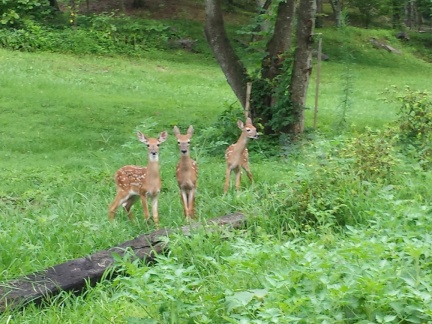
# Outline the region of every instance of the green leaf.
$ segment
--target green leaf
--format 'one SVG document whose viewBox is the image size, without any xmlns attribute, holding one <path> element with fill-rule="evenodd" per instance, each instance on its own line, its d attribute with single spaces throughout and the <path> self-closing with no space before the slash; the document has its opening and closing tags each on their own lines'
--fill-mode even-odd
<svg viewBox="0 0 432 324">
<path fill-rule="evenodd" d="M 248 291 L 240 291 L 242 292 L 238 292 L 231 296 L 227 296 L 226 299 L 228 310 L 231 311 L 236 308 L 240 307 L 245 306 L 254 298 L 255 294 Z"/>
<path fill-rule="evenodd" d="M 386 323 L 391 322 L 395 320 L 397 316 L 393 315 L 387 315 L 383 318 L 383 322 Z"/>
</svg>

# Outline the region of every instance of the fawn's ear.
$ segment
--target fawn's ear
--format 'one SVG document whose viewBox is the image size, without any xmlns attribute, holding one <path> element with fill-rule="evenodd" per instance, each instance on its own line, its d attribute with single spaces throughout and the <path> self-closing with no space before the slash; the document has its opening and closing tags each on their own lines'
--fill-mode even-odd
<svg viewBox="0 0 432 324">
<path fill-rule="evenodd" d="M 239 127 L 242 131 L 244 127 L 244 123 L 240 120 L 238 120 L 237 123 L 238 129 Z"/>
<path fill-rule="evenodd" d="M 246 124 L 248 124 L 252 125 L 252 121 L 250 117 L 249 116 L 246 120 Z"/>
<path fill-rule="evenodd" d="M 167 138 L 168 137 L 168 133 L 166 131 L 162 131 L 164 132 L 161 132 L 158 140 L 160 143 L 164 142 Z"/>
<path fill-rule="evenodd" d="M 176 136 L 180 135 L 180 131 L 178 127 L 176 126 L 174 126 L 173 131 L 174 135 Z"/>
<path fill-rule="evenodd" d="M 194 131 L 194 129 L 192 125 L 190 125 L 187 131 L 187 134 L 190 136 L 192 136 Z"/>
<path fill-rule="evenodd" d="M 148 143 L 148 139 L 147 138 L 144 134 L 139 131 L 137 131 L 137 136 L 140 142 L 142 142 L 142 143 L 146 144 Z"/>
</svg>

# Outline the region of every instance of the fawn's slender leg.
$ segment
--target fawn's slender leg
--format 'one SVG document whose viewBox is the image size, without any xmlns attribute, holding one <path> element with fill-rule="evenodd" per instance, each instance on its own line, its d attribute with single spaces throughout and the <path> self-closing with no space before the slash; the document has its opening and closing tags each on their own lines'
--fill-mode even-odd
<svg viewBox="0 0 432 324">
<path fill-rule="evenodd" d="M 149 210 L 148 209 L 148 205 L 147 196 L 145 194 L 140 196 L 144 212 L 145 220 L 148 222 L 150 218 Z"/>
<path fill-rule="evenodd" d="M 132 212 L 131 213 L 131 208 L 133 204 L 134 204 L 137 199 L 136 195 L 128 199 L 124 207 L 127 213 L 130 220 L 134 223 L 135 223 Z"/>
<path fill-rule="evenodd" d="M 189 217 L 194 218 L 195 212 L 194 206 L 195 200 L 195 189 L 191 189 L 188 194 L 188 199 Z"/>
<path fill-rule="evenodd" d="M 155 225 L 156 228 L 159 228 L 159 224 L 158 209 L 158 197 L 157 195 L 152 198 L 152 210 L 153 218 Z"/>
<path fill-rule="evenodd" d="M 188 217 L 188 201 L 187 194 L 185 190 L 181 189 L 180 193 L 181 199 L 182 204 L 185 217 Z"/>
<path fill-rule="evenodd" d="M 116 211 L 120 205 L 120 202 L 123 195 L 121 191 L 118 191 L 115 198 L 111 204 L 109 208 L 109 220 L 112 221 L 114 220 L 114 216 Z"/>
<path fill-rule="evenodd" d="M 228 191 L 229 187 L 231 171 L 231 170 L 227 165 L 225 179 L 224 192 L 226 193 Z"/>
<path fill-rule="evenodd" d="M 241 169 L 242 168 L 238 167 L 234 170 L 236 176 L 236 180 L 235 185 L 237 192 L 240 188 L 241 180 Z"/>
<path fill-rule="evenodd" d="M 250 181 L 253 183 L 253 176 L 252 174 L 248 163 L 244 163 L 242 166 L 246 173 Z"/>
</svg>

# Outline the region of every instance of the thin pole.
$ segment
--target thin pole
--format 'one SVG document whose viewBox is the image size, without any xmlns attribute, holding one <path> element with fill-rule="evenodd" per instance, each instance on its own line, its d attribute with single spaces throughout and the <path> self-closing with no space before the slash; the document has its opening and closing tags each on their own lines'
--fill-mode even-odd
<svg viewBox="0 0 432 324">
<path fill-rule="evenodd" d="M 322 39 L 319 35 L 318 46 L 317 62 L 316 81 L 315 98 L 314 117 L 313 126 L 315 130 L 317 126 L 318 102 L 319 93 L 320 75 L 321 56 L 322 52 Z"/>
<path fill-rule="evenodd" d="M 247 82 L 246 98 L 245 107 L 245 119 L 246 119 L 250 116 L 249 111 L 250 113 L 250 102 L 251 88 L 252 84 L 251 82 Z"/>
</svg>

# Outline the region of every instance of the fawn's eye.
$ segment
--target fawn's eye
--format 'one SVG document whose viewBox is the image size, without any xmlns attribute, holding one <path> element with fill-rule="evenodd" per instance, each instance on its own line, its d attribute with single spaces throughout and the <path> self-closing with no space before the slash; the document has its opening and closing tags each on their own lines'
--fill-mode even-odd
<svg viewBox="0 0 432 324">
<path fill-rule="evenodd" d="M 145 145 L 149 148 L 151 146 L 148 144 Z"/>
<path fill-rule="evenodd" d="M 157 146 L 158 147 L 161 145 L 158 143 Z"/>
<path fill-rule="evenodd" d="M 246 128 L 246 131 L 249 132 L 252 130 L 250 128 Z"/>
<path fill-rule="evenodd" d="M 179 146 L 180 145 L 180 141 L 178 141 Z"/>
<path fill-rule="evenodd" d="M 187 144 L 190 145 L 190 141 L 188 141 Z"/>
</svg>

